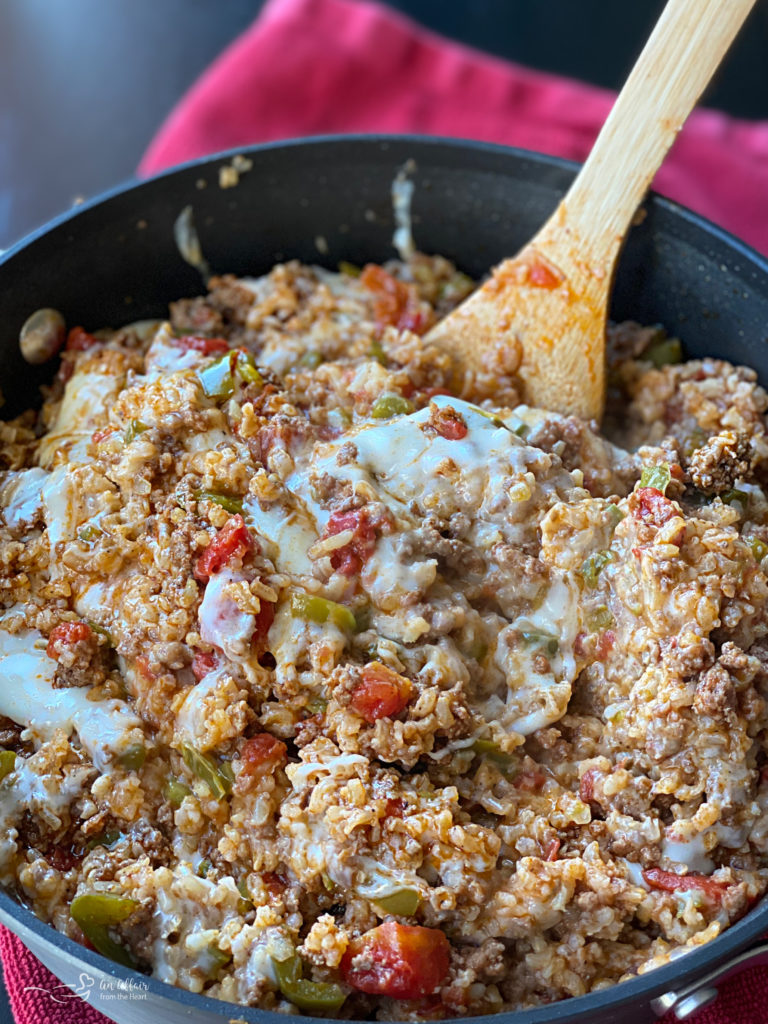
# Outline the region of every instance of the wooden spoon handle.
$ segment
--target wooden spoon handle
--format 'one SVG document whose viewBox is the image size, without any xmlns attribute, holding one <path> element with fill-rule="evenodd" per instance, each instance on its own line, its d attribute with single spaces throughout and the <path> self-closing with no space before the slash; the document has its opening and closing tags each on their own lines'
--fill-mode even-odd
<svg viewBox="0 0 768 1024">
<path fill-rule="evenodd" d="M 578 240 L 579 256 L 594 264 L 613 262 L 629 224 L 662 161 L 756 0 L 669 0 L 661 16 L 608 117 L 587 160 L 559 210 L 539 236 L 538 243 L 553 229 L 557 233 L 564 220 Z"/>
</svg>

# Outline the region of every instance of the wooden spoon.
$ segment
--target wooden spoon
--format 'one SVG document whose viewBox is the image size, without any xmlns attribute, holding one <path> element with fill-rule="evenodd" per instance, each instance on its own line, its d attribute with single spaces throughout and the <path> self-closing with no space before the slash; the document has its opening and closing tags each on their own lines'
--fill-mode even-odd
<svg viewBox="0 0 768 1024">
<path fill-rule="evenodd" d="M 624 237 L 655 173 L 756 0 L 670 0 L 618 98 L 584 166 L 556 210 L 532 241 L 515 257 L 500 263 L 489 280 L 427 334 L 426 339 L 453 353 L 461 370 L 457 386 L 463 395 L 477 393 L 478 377 L 517 371 L 525 384 L 524 400 L 532 405 L 600 421 L 605 401 L 605 330 L 614 269 Z"/>
</svg>

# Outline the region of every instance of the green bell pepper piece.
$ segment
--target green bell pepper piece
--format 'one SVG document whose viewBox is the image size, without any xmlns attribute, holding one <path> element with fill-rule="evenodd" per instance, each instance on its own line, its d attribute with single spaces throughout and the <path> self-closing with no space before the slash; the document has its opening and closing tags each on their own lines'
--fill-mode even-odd
<svg viewBox="0 0 768 1024">
<path fill-rule="evenodd" d="M 3 750 L 0 753 L 0 780 L 3 779 L 15 770 L 16 755 L 13 751 Z"/>
<path fill-rule="evenodd" d="M 610 504 L 606 509 L 609 519 L 610 526 L 615 529 L 618 524 L 626 517 L 626 513 L 615 504 Z"/>
<path fill-rule="evenodd" d="M 253 358 L 250 353 L 243 351 L 239 351 L 236 356 L 235 365 L 235 369 L 239 377 L 245 382 L 259 385 L 263 385 L 264 381 L 256 366 Z"/>
<path fill-rule="evenodd" d="M 97 951 L 116 962 L 128 967 L 136 967 L 136 962 L 130 951 L 117 943 L 109 934 L 108 928 L 127 919 L 139 905 L 137 900 L 114 893 L 84 893 L 74 898 L 70 906 L 70 914 Z"/>
<path fill-rule="evenodd" d="M 213 980 L 217 979 L 222 969 L 231 962 L 232 958 L 231 954 L 220 949 L 215 943 L 211 943 L 203 952 L 198 966 L 202 969 L 208 979 Z"/>
<path fill-rule="evenodd" d="M 682 363 L 683 355 L 681 343 L 678 338 L 660 338 L 651 344 L 644 354 L 642 358 L 649 360 L 658 369 L 666 365 Z"/>
<path fill-rule="evenodd" d="M 409 400 L 400 395 L 394 394 L 385 394 L 376 399 L 371 408 L 371 417 L 379 419 L 389 419 L 396 415 L 404 415 L 413 412 L 413 405 Z"/>
<path fill-rule="evenodd" d="M 399 916 L 412 916 L 418 908 L 421 902 L 421 896 L 417 890 L 409 888 L 402 888 L 382 897 L 373 900 L 376 904 L 388 913 Z"/>
<path fill-rule="evenodd" d="M 640 485 L 642 488 L 649 487 L 654 488 L 664 493 L 671 480 L 671 473 L 668 463 L 662 463 L 658 465 L 644 467 L 641 474 Z"/>
<path fill-rule="evenodd" d="M 239 496 L 218 492 L 202 490 L 197 490 L 194 494 L 196 501 L 209 501 L 218 505 L 231 514 L 242 514 L 243 510 L 243 500 Z"/>
<path fill-rule="evenodd" d="M 314 370 L 325 361 L 323 355 L 319 350 L 308 350 L 304 352 L 299 360 L 299 365 L 305 368 Z"/>
<path fill-rule="evenodd" d="M 597 585 L 599 575 L 606 566 L 615 560 L 616 556 L 611 550 L 604 550 L 592 553 L 576 571 L 581 576 L 588 587 L 595 588 Z"/>
<path fill-rule="evenodd" d="M 185 797 L 192 795 L 192 790 L 185 784 L 178 780 L 171 778 L 167 782 L 163 792 L 165 799 L 175 808 L 180 807 Z"/>
<path fill-rule="evenodd" d="M 206 397 L 221 399 L 230 398 L 234 391 L 234 379 L 232 370 L 233 354 L 231 351 L 224 354 L 202 369 L 197 374 Z"/>
<path fill-rule="evenodd" d="M 137 437 L 148 429 L 147 425 L 138 419 L 134 419 L 130 421 L 129 425 L 124 434 L 124 443 L 127 445 L 133 442 Z"/>
<path fill-rule="evenodd" d="M 136 771 L 140 770 L 146 759 L 146 749 L 144 745 L 140 743 L 136 743 L 128 746 L 117 758 L 118 762 L 124 769 Z"/>
<path fill-rule="evenodd" d="M 513 755 L 501 750 L 497 744 L 493 741 L 481 738 L 474 741 L 471 749 L 478 755 L 494 764 L 507 779 L 511 780 L 517 774 L 517 760 Z"/>
<path fill-rule="evenodd" d="M 212 796 L 217 800 L 221 801 L 231 792 L 232 784 L 230 779 L 213 759 L 201 753 L 188 744 L 183 744 L 181 750 L 183 758 L 187 766 L 208 788 Z"/>
<path fill-rule="evenodd" d="M 317 696 L 312 696 L 307 701 L 305 706 L 307 711 L 312 715 L 321 714 L 326 711 L 328 704 L 327 699 Z"/>
<path fill-rule="evenodd" d="M 307 619 L 321 624 L 330 621 L 341 630 L 352 632 L 356 629 L 356 620 L 352 611 L 347 607 L 317 595 L 311 595 L 301 592 L 297 592 L 292 595 L 291 602 L 291 613 L 293 617 Z"/>
<path fill-rule="evenodd" d="M 356 278 L 361 276 L 362 271 L 360 267 L 346 260 L 341 260 L 338 264 L 339 272 L 347 276 Z"/>
<path fill-rule="evenodd" d="M 529 632 L 525 631 L 521 634 L 523 643 L 527 646 L 531 646 L 542 647 L 550 656 L 554 656 L 558 652 L 559 646 L 559 642 L 557 638 L 549 634 L 538 632 Z"/>
<path fill-rule="evenodd" d="M 90 851 L 99 846 L 110 849 L 121 839 L 122 835 L 118 830 L 111 830 L 106 832 L 101 833 L 89 840 L 87 847 Z"/>
<path fill-rule="evenodd" d="M 282 994 L 299 1009 L 306 1012 L 320 1011 L 329 1012 L 337 1011 L 344 1003 L 346 996 L 340 986 L 334 983 L 310 981 L 302 978 L 302 960 L 295 954 L 286 961 L 272 960 L 279 987 Z"/>
<path fill-rule="evenodd" d="M 386 366 L 388 362 L 386 354 L 381 343 L 378 339 L 374 339 L 371 343 L 370 354 L 372 358 L 379 362 L 382 366 Z"/>
<path fill-rule="evenodd" d="M 77 535 L 80 540 L 86 543 L 89 543 L 102 535 L 103 531 L 97 526 L 95 524 L 89 523 L 78 530 Z"/>
<path fill-rule="evenodd" d="M 590 631 L 596 632 L 607 628 L 614 624 L 614 617 L 606 605 L 600 605 L 593 610 L 587 617 L 587 621 Z"/>
<path fill-rule="evenodd" d="M 720 495 L 722 502 L 729 505 L 735 504 L 740 504 L 745 512 L 748 509 L 750 496 L 748 492 L 737 489 L 729 489 Z"/>
</svg>

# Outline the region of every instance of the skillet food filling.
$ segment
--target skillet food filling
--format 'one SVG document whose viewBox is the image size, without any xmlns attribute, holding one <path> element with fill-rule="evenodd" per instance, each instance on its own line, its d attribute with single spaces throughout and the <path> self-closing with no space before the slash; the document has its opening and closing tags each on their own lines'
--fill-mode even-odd
<svg viewBox="0 0 768 1024">
<path fill-rule="evenodd" d="M 258 279 L 214 278 L 208 295 L 172 304 L 170 320 L 93 333 L 73 327 L 42 410 L 1 425 L 0 881 L 40 917 L 85 946 L 173 985 L 240 1004 L 326 1016 L 410 1020 L 490 1013 L 581 995 L 652 969 L 716 937 L 754 904 L 768 884 L 768 536 L 766 396 L 753 371 L 713 359 L 683 361 L 679 341 L 631 323 L 611 328 L 609 363 L 612 392 L 605 427 L 525 406 L 514 348 L 473 382 L 475 404 L 452 396 L 450 359 L 419 337 L 470 290 L 471 283 L 444 259 L 415 255 L 409 262 L 330 271 L 289 263 Z"/>
</svg>

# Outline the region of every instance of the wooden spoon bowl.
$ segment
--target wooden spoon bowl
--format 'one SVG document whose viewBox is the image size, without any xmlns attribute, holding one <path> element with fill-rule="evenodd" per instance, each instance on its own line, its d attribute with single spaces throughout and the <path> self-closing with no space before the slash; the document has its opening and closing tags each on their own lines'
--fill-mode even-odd
<svg viewBox="0 0 768 1024">
<path fill-rule="evenodd" d="M 503 261 L 485 284 L 429 332 L 426 339 L 452 352 L 461 370 L 456 376 L 459 392 L 471 398 L 475 379 L 498 368 L 507 372 L 517 370 L 525 386 L 524 400 L 531 404 L 600 421 L 605 403 L 605 336 L 610 295 L 616 263 L 628 228 L 658 168 L 756 0 L 670 0 L 618 98 L 582 170 L 550 219 L 516 257 Z"/>
</svg>

